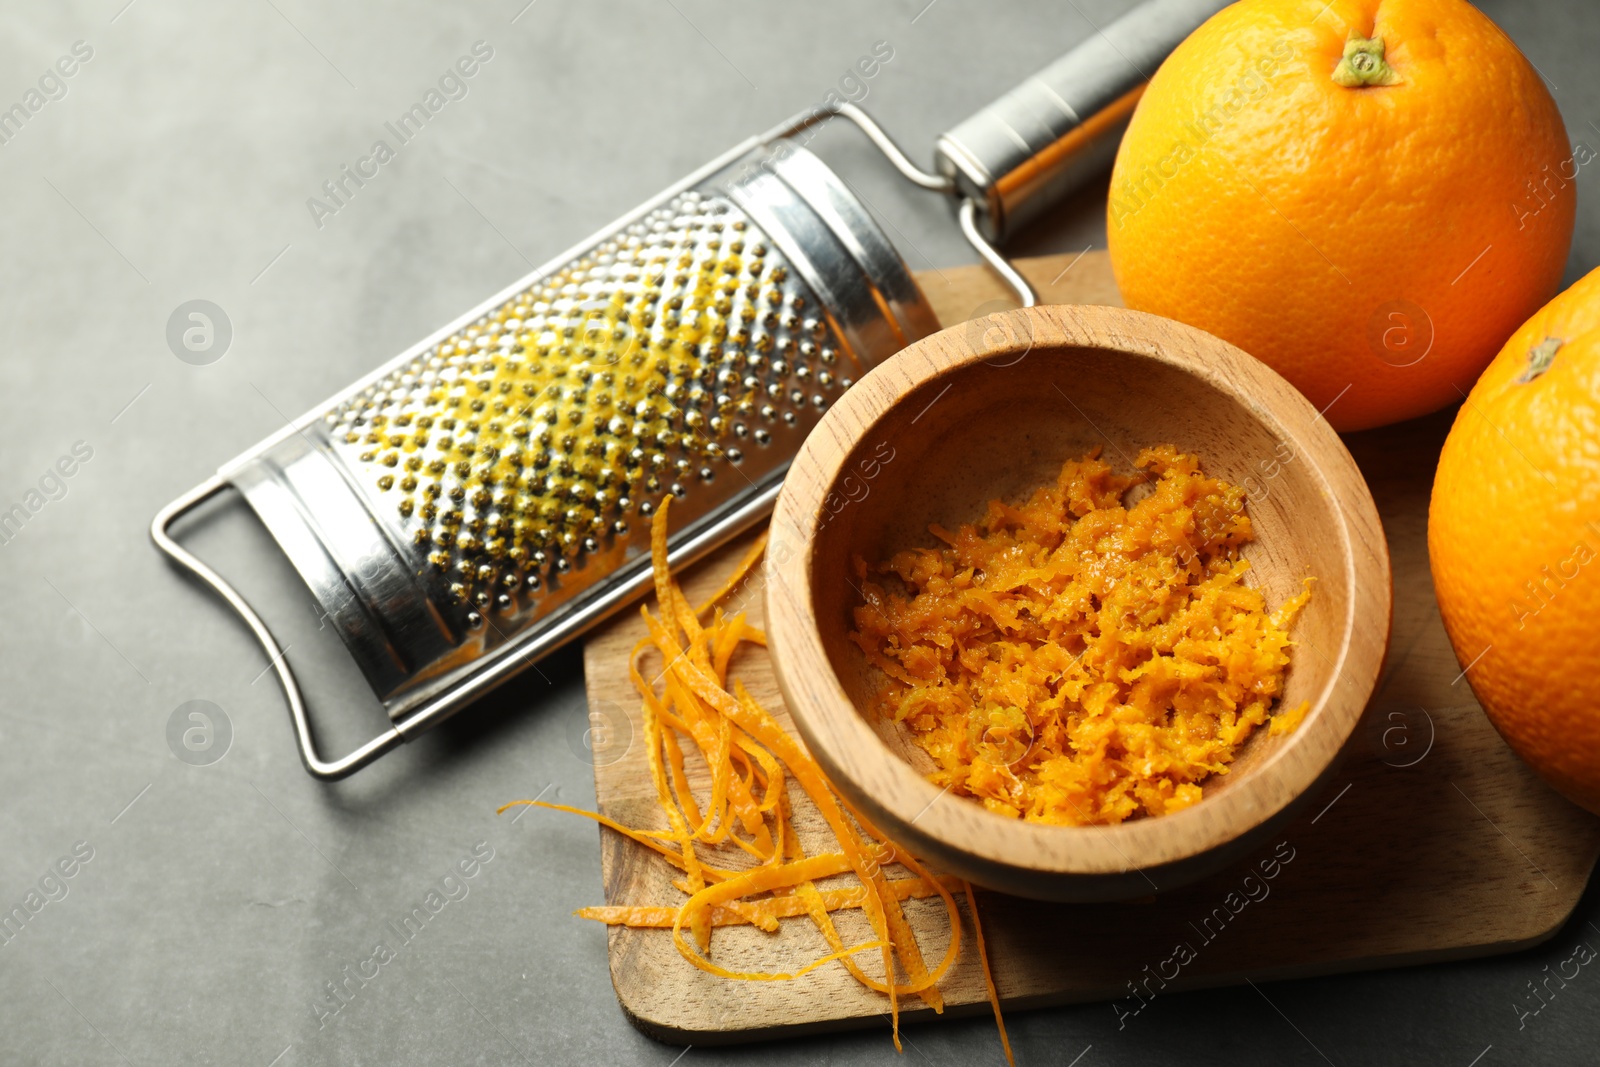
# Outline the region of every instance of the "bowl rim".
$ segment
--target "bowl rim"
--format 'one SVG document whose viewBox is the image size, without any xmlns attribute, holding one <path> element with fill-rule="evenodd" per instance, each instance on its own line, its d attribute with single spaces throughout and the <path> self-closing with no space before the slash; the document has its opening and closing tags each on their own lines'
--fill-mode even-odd
<svg viewBox="0 0 1600 1067">
<path fill-rule="evenodd" d="M 1392 585 L 1388 549 L 1375 503 L 1355 461 L 1326 420 L 1293 386 L 1263 363 L 1207 332 L 1156 316 L 1120 308 L 1062 305 L 1004 312 L 923 338 L 877 366 L 833 405 L 793 461 L 774 510 L 766 566 L 766 623 L 769 649 L 784 702 L 804 741 L 832 782 L 890 836 L 921 856 L 959 857 L 977 882 L 989 881 L 981 873 L 1015 871 L 1029 876 L 1119 876 L 1188 860 L 1244 835 L 1284 812 L 1329 772 L 1361 719 L 1381 669 L 1389 637 Z M 1232 397 L 1277 439 L 1292 443 L 1330 500 L 1351 592 L 1333 668 L 1302 724 L 1280 748 L 1231 788 L 1179 812 L 1110 826 L 1054 827 L 996 815 L 969 799 L 947 797 L 886 745 L 847 695 L 824 649 L 812 605 L 812 558 L 822 505 L 856 447 L 899 402 L 930 382 L 959 374 L 981 361 L 1007 366 L 1032 350 L 1100 349 L 1168 365 Z"/>
</svg>

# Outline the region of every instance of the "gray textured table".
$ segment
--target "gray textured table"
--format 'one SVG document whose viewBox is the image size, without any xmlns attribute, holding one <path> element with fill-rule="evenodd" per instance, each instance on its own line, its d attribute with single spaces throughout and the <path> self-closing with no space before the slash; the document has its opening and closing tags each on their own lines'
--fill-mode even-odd
<svg viewBox="0 0 1600 1067">
<path fill-rule="evenodd" d="M 579 819 L 495 817 L 497 803 L 536 794 L 592 805 L 578 655 L 564 653 L 439 730 L 342 784 L 318 785 L 299 767 L 281 697 L 257 647 L 214 599 L 167 567 L 145 540 L 151 514 L 218 464 L 422 335 L 744 136 L 821 100 L 877 41 L 893 49 L 865 102 L 909 146 L 916 146 L 1117 15 L 1127 0 L 985 4 L 972 0 L 766 5 L 483 2 L 316 5 L 308 0 L 100 0 L 49 5 L 8 3 L 0 15 L 0 106 L 19 100 L 67 55 L 40 108 L 0 146 L 0 354 L 10 398 L 0 433 L 0 511 L 39 490 L 43 505 L 1 547 L 0 904 L 39 904 L 19 935 L 0 944 L 0 1063 L 230 1064 L 890 1062 L 893 1050 L 882 1032 L 684 1053 L 638 1035 L 618 1012 L 607 977 L 604 930 L 568 915 L 599 896 L 597 833 Z M 1590 892 L 1570 925 L 1539 951 L 1460 964 L 1165 997 L 1122 1032 L 1107 1005 L 1012 1015 L 1021 1063 L 1592 1063 L 1600 1046 L 1600 979 L 1583 970 L 1538 1015 L 1519 1018 L 1529 987 L 1584 940 L 1600 946 L 1600 899 Z M 332 747 L 351 744 L 381 721 L 378 709 L 299 580 L 241 507 L 191 525 L 186 541 L 232 576 L 278 625 Z M 1485 4 L 1553 84 L 1573 139 L 1600 146 L 1600 10 L 1588 0 Z M 915 268 L 971 260 L 941 202 L 906 192 L 854 134 L 828 129 L 814 143 L 882 213 Z M 335 213 L 314 218 L 306 203 L 477 40 L 494 52 L 436 118 Z M 910 1027 L 906 1063 L 1000 1062 L 991 1022 L 977 1020 Z M 175 359 L 165 337 L 170 314 L 191 298 L 214 301 L 232 324 L 227 355 L 206 367 Z M 192 699 L 215 703 L 232 729 L 225 757 L 207 766 L 179 762 L 167 740 L 174 711 Z M 1098 190 L 1065 206 L 1016 251 L 1041 252 L 1104 244 Z M 1585 168 L 1569 280 L 1600 262 L 1600 212 Z M 390 926 L 437 891 L 438 912 L 402 941 Z M 330 999 L 347 966 L 377 973 Z"/>
</svg>

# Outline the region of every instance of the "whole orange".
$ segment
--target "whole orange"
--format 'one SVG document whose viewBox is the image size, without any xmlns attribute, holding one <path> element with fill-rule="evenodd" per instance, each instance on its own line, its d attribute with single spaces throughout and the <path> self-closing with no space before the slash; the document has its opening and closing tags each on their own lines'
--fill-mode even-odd
<svg viewBox="0 0 1600 1067">
<path fill-rule="evenodd" d="M 1159 67 L 1135 111 L 1117 156 L 1109 195 L 1108 236 L 1115 275 L 1128 306 L 1171 317 L 1221 336 L 1277 369 L 1344 431 L 1375 426 L 1423 414 L 1459 399 L 1511 331 L 1557 291 L 1573 231 L 1576 171 L 1595 153 L 1568 147 L 1562 119 L 1540 76 L 1499 28 L 1463 0 L 1242 0 L 1214 15 Z"/>
<path fill-rule="evenodd" d="M 1515 333 L 1478 381 L 1459 411 L 1441 454 L 1430 506 L 1429 547 L 1437 598 L 1453 648 L 1479 701 L 1510 746 L 1559 791 L 1589 810 L 1600 813 L 1600 271 L 1594 271 L 1546 305 Z"/>
</svg>

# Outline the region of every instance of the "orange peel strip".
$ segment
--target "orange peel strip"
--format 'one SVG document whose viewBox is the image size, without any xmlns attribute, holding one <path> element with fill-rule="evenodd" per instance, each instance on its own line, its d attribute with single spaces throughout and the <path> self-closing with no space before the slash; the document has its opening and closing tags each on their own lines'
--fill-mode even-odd
<svg viewBox="0 0 1600 1067">
<path fill-rule="evenodd" d="M 743 896 L 789 886 L 826 876 L 823 872 L 829 869 L 830 855 L 792 862 L 776 867 L 758 868 L 697 892 L 677 911 L 672 928 L 673 940 L 682 955 L 698 968 L 720 976 L 759 981 L 788 980 L 833 960 L 847 958 L 870 947 L 882 947 L 887 953 L 889 946 L 880 941 L 872 941 L 839 950 L 798 971 L 773 974 L 762 972 L 729 972 L 707 959 L 684 939 L 682 931 L 686 922 L 692 924 L 703 915 L 709 920 L 711 906 L 725 904 Z"/>
<path fill-rule="evenodd" d="M 696 609 L 696 613 L 702 615 L 710 608 L 718 604 L 736 589 L 746 578 L 749 572 L 762 557 L 768 541 L 769 531 L 763 531 L 718 590 Z"/>
<path fill-rule="evenodd" d="M 1012 1055 L 1000 1012 L 970 885 L 931 873 L 896 847 L 833 788 L 815 761 L 737 681 L 729 691 L 728 670 L 742 643 L 766 647 L 766 633 L 719 606 L 755 568 L 767 545 L 761 534 L 713 596 L 694 609 L 667 566 L 669 496 L 653 517 L 650 538 L 653 580 L 659 614 L 639 609 L 649 632 L 630 652 L 627 672 L 641 697 L 646 749 L 657 799 L 671 826 L 666 830 L 637 830 L 595 813 L 545 801 L 513 801 L 499 811 L 521 803 L 583 815 L 651 849 L 684 872 L 672 882 L 689 897 L 680 906 L 598 907 L 581 909 L 576 915 L 610 925 L 671 929 L 675 948 L 697 968 L 725 978 L 758 981 L 788 981 L 837 960 L 862 984 L 889 997 L 895 1048 L 900 1050 L 898 997 L 917 994 L 938 1012 L 944 1007 L 938 984 L 958 957 L 963 927 L 953 890 L 965 890 L 972 910 L 981 966 L 1009 1061 Z M 810 917 L 832 951 L 796 970 L 776 973 L 731 971 L 708 958 L 712 928 L 746 924 L 775 933 L 782 918 Z M 900 902 L 936 896 L 944 900 L 952 931 L 944 957 L 930 973 Z M 839 843 L 839 851 L 807 857 L 794 830 L 787 786 L 791 779 L 807 794 Z M 761 862 L 739 871 L 704 864 L 695 842 L 733 845 Z M 831 917 L 834 911 L 861 908 L 873 931 L 873 939 L 846 947 Z M 692 742 L 710 773 L 711 787 L 703 813 L 693 793 L 680 737 Z M 873 948 L 880 951 L 885 973 L 881 981 L 864 973 L 853 957 Z M 664 664 L 653 682 L 646 682 L 641 663 L 652 648 Z M 852 872 L 860 884 L 820 890 L 816 881 Z M 883 867 L 901 864 L 913 877 L 889 878 Z M 999 602 L 992 606 L 998 622 L 1008 608 Z M 907 980 L 898 980 L 896 957 Z"/>
<path fill-rule="evenodd" d="M 959 954 L 960 938 L 959 911 L 950 893 L 941 886 L 938 891 L 945 900 L 951 924 L 951 938 L 942 962 L 931 975 L 927 970 L 914 933 L 907 922 L 896 898 L 886 895 L 884 914 L 891 940 L 909 979 L 905 984 L 895 983 L 892 969 L 887 972 L 885 983 L 881 985 L 863 974 L 857 975 L 858 980 L 880 992 L 890 993 L 891 997 L 914 993 L 937 1012 L 943 1012 L 943 1001 L 936 984 L 954 963 Z M 788 737 L 774 719 L 753 699 L 741 683 L 735 682 L 736 699 L 750 714 L 766 724 L 769 731 Z M 887 841 L 841 796 L 838 801 L 855 820 L 881 841 Z M 887 880 L 882 871 L 883 864 L 875 858 L 871 882 L 884 894 Z M 818 927 L 831 942 L 838 938 L 830 922 L 818 921 Z M 800 756 L 820 778 L 822 771 L 806 753 Z M 896 853 L 895 860 L 910 867 L 916 861 Z M 914 873 L 927 879 L 927 873 L 917 866 Z"/>
<path fill-rule="evenodd" d="M 687 779 L 682 748 L 677 739 L 678 730 L 671 724 L 681 721 L 674 717 L 671 721 L 663 723 L 662 739 L 665 749 L 672 786 L 690 824 L 698 829 L 703 827 L 705 821 L 697 805 Z"/>
<path fill-rule="evenodd" d="M 816 804 L 843 847 L 855 871 L 868 890 L 862 907 L 881 943 L 895 1047 L 900 1050 L 898 1001 L 894 978 L 893 951 L 882 900 L 855 830 L 848 824 L 827 783 L 807 754 L 781 729 L 767 727 L 764 717 L 753 716 L 693 662 L 685 658 L 674 634 L 645 611 L 645 621 L 670 671 L 713 709 L 727 716 L 791 768 L 797 781 Z M 651 541 L 660 547 L 656 559 L 658 590 L 667 595 L 663 603 L 672 603 L 671 591 L 674 587 L 666 571 L 665 503 L 656 518 Z M 674 940 L 682 953 L 687 949 L 675 928 Z"/>
<path fill-rule="evenodd" d="M 634 928 L 671 928 L 680 905 L 662 906 L 596 906 L 581 908 L 574 915 L 608 925 L 619 925 Z M 794 895 L 772 897 L 747 904 L 745 908 L 735 911 L 725 904 L 713 907 L 713 926 L 747 925 L 753 922 L 752 915 L 776 919 L 804 917 L 809 914 L 806 902 L 797 891 Z M 818 894 L 824 908 L 830 913 L 860 907 L 864 892 L 857 886 L 817 891 L 813 885 L 812 890 Z M 937 894 L 938 888 L 919 878 L 890 879 L 889 886 L 898 899 L 926 899 Z M 960 888 L 960 883 L 944 877 L 941 881 L 945 888 Z M 810 883 L 802 883 L 796 890 L 802 890 Z"/>
<path fill-rule="evenodd" d="M 961 884 L 969 905 L 972 916 L 981 969 L 988 998 L 992 1008 L 1005 1054 L 1010 1067 L 1015 1067 L 1015 1060 L 1002 1015 L 1000 1003 L 990 967 L 976 899 L 970 884 L 963 880 Z"/>
</svg>

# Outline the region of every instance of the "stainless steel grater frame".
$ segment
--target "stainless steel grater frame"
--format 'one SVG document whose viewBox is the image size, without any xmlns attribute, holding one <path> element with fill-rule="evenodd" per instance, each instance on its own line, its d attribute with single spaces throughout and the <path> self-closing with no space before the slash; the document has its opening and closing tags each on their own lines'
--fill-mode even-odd
<svg viewBox="0 0 1600 1067">
<path fill-rule="evenodd" d="M 578 636 L 649 589 L 648 517 L 663 492 L 675 497 L 672 566 L 693 563 L 769 512 L 790 459 L 835 394 L 881 359 L 939 327 L 908 270 L 864 208 L 828 168 L 787 137 L 838 114 L 856 123 L 908 181 L 953 198 L 961 231 L 1026 307 L 1036 302 L 1030 286 L 995 247 L 1021 222 L 1104 167 L 1151 70 L 1226 0 L 1150 0 L 938 139 L 935 173 L 917 168 L 869 116 L 850 103 L 801 115 L 729 151 L 272 435 L 159 512 L 150 530 L 158 548 L 213 588 L 243 618 L 268 656 L 287 698 L 303 762 L 316 778 L 342 778 L 441 721 L 528 664 Z M 172 539 L 170 528 L 179 517 L 231 486 L 242 493 L 303 576 L 390 714 L 391 727 L 345 756 L 330 761 L 319 755 L 302 695 L 284 654 L 261 618 L 228 582 Z"/>
<path fill-rule="evenodd" d="M 268 656 L 287 695 L 303 760 L 317 778 L 341 778 L 433 725 L 526 665 L 585 631 L 649 588 L 648 519 L 663 493 L 675 497 L 672 560 L 678 566 L 701 557 L 769 512 L 789 459 L 835 395 L 881 359 L 937 328 L 937 322 L 896 251 L 843 183 L 813 155 L 793 145 L 771 147 L 793 122 L 741 144 L 467 313 L 242 454 L 155 516 L 151 535 L 162 550 L 210 585 L 244 618 Z M 230 584 L 172 539 L 169 527 L 184 513 L 230 486 L 240 491 L 304 578 L 390 715 L 392 727 L 343 758 L 320 756 L 293 672 L 264 622 Z"/>
</svg>

